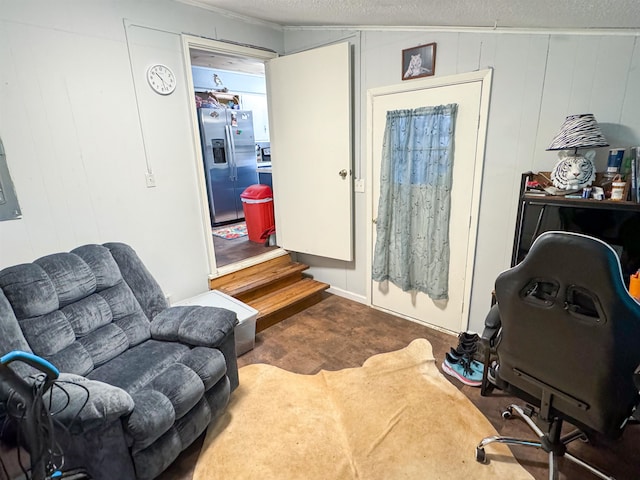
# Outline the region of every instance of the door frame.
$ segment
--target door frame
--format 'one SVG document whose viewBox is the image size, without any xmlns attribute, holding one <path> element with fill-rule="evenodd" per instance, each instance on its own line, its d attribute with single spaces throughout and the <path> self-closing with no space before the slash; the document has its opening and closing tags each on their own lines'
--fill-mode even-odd
<svg viewBox="0 0 640 480">
<path fill-rule="evenodd" d="M 460 330 L 466 330 L 469 321 L 471 290 L 475 260 L 475 253 L 477 238 L 480 199 L 490 98 L 493 69 L 486 69 L 473 72 L 406 82 L 404 83 L 370 89 L 367 92 L 367 123 L 366 140 L 367 170 L 372 176 L 373 172 L 373 108 L 376 97 L 388 95 L 476 82 L 481 82 L 480 107 L 478 123 L 478 133 L 476 147 L 476 160 L 474 164 L 472 201 L 469 222 L 469 239 L 466 256 L 466 269 Z M 388 312 L 415 322 L 425 323 L 417 319 L 373 305 L 373 281 L 371 277 L 372 273 L 374 232 L 373 214 L 374 204 L 378 199 L 373 197 L 373 180 L 371 179 L 366 193 L 367 213 L 366 223 L 367 227 L 366 243 L 367 247 L 367 285 L 366 292 L 367 304 L 375 309 Z M 429 324 L 430 327 L 438 329 L 436 326 Z"/>
<path fill-rule="evenodd" d="M 210 279 L 229 273 L 287 254 L 285 250 L 280 248 L 271 250 L 260 255 L 218 268 L 216 262 L 215 253 L 209 209 L 206 180 L 203 164 L 203 158 L 199 131 L 197 109 L 193 100 L 195 93 L 195 89 L 191 72 L 190 49 L 196 49 L 251 58 L 265 62 L 279 55 L 275 52 L 212 40 L 205 38 L 182 34 L 183 58 L 187 84 L 187 93 L 190 112 L 195 156 L 198 191 L 200 202 L 200 213 L 209 266 L 209 275 Z"/>
</svg>

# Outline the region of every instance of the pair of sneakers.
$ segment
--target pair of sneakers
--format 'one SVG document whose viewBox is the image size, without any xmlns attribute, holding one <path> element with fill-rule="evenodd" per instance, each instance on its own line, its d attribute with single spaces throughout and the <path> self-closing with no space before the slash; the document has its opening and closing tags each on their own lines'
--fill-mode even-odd
<svg viewBox="0 0 640 480">
<path fill-rule="evenodd" d="M 457 348 L 451 348 L 449 352 L 445 354 L 445 359 L 442 365 L 443 371 L 467 385 L 477 387 L 481 386 L 483 375 L 483 364 L 473 358 L 478 349 L 479 336 L 474 333 L 462 332 L 458 338 L 459 340 Z"/>
</svg>

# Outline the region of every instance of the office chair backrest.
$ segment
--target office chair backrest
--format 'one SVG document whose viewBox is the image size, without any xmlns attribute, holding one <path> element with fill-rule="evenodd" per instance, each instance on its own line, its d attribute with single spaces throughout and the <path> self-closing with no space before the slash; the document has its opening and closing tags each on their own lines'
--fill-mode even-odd
<svg viewBox="0 0 640 480">
<path fill-rule="evenodd" d="M 554 394 L 551 400 L 552 411 L 579 427 L 597 431 L 612 437 L 617 436 L 639 398 L 633 375 L 640 361 L 640 305 L 627 292 L 616 253 L 609 245 L 595 238 L 567 232 L 547 232 L 537 238 L 523 262 L 499 275 L 495 287 L 502 325 L 502 338 L 497 350 L 500 362 L 499 376 L 505 381 L 537 399 L 542 399 L 543 390 Z"/>
</svg>

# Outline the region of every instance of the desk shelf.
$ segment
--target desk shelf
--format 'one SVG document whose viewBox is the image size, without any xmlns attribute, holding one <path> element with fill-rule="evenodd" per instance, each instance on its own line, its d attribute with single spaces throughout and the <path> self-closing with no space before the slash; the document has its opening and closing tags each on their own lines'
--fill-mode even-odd
<svg viewBox="0 0 640 480">
<path fill-rule="evenodd" d="M 628 201 L 601 200 L 576 198 L 568 198 L 561 196 L 545 195 L 545 196 L 523 193 L 520 199 L 531 204 L 548 205 L 587 208 L 618 210 L 623 210 L 640 211 L 640 204 Z"/>
<path fill-rule="evenodd" d="M 640 266 L 640 204 L 627 201 L 598 200 L 534 194 L 527 193 L 527 181 L 536 176 L 530 172 L 522 174 L 519 202 L 511 264 L 513 266 L 520 262 L 526 255 L 533 241 L 543 232 L 552 230 L 567 231 L 586 234 L 600 239 L 610 244 L 620 256 L 624 275 L 634 273 Z"/>
</svg>

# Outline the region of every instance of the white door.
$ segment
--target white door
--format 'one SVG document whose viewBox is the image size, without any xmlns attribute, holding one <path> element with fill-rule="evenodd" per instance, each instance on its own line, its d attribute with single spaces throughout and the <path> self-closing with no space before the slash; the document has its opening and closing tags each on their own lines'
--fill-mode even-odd
<svg viewBox="0 0 640 480">
<path fill-rule="evenodd" d="M 266 75 L 268 95 L 273 187 L 277 244 L 288 250 L 348 261 L 353 260 L 351 151 L 351 78 L 350 45 L 346 42 L 273 59 L 266 63 Z"/>
<path fill-rule="evenodd" d="M 449 234 L 450 240 L 449 301 L 433 301 L 425 293 L 405 292 L 390 282 L 377 283 L 371 280 L 370 297 L 372 306 L 408 317 L 449 331 L 458 332 L 466 329 L 468 313 L 480 187 L 484 148 L 484 140 L 491 71 L 486 71 L 473 74 L 424 81 L 369 91 L 369 143 L 371 163 L 371 201 L 372 209 L 369 254 L 371 260 L 375 241 L 375 224 L 378 208 L 381 153 L 387 111 L 457 103 L 458 110 L 455 128 L 452 195 Z M 370 275 L 372 265 L 370 260 L 368 270 Z"/>
</svg>

